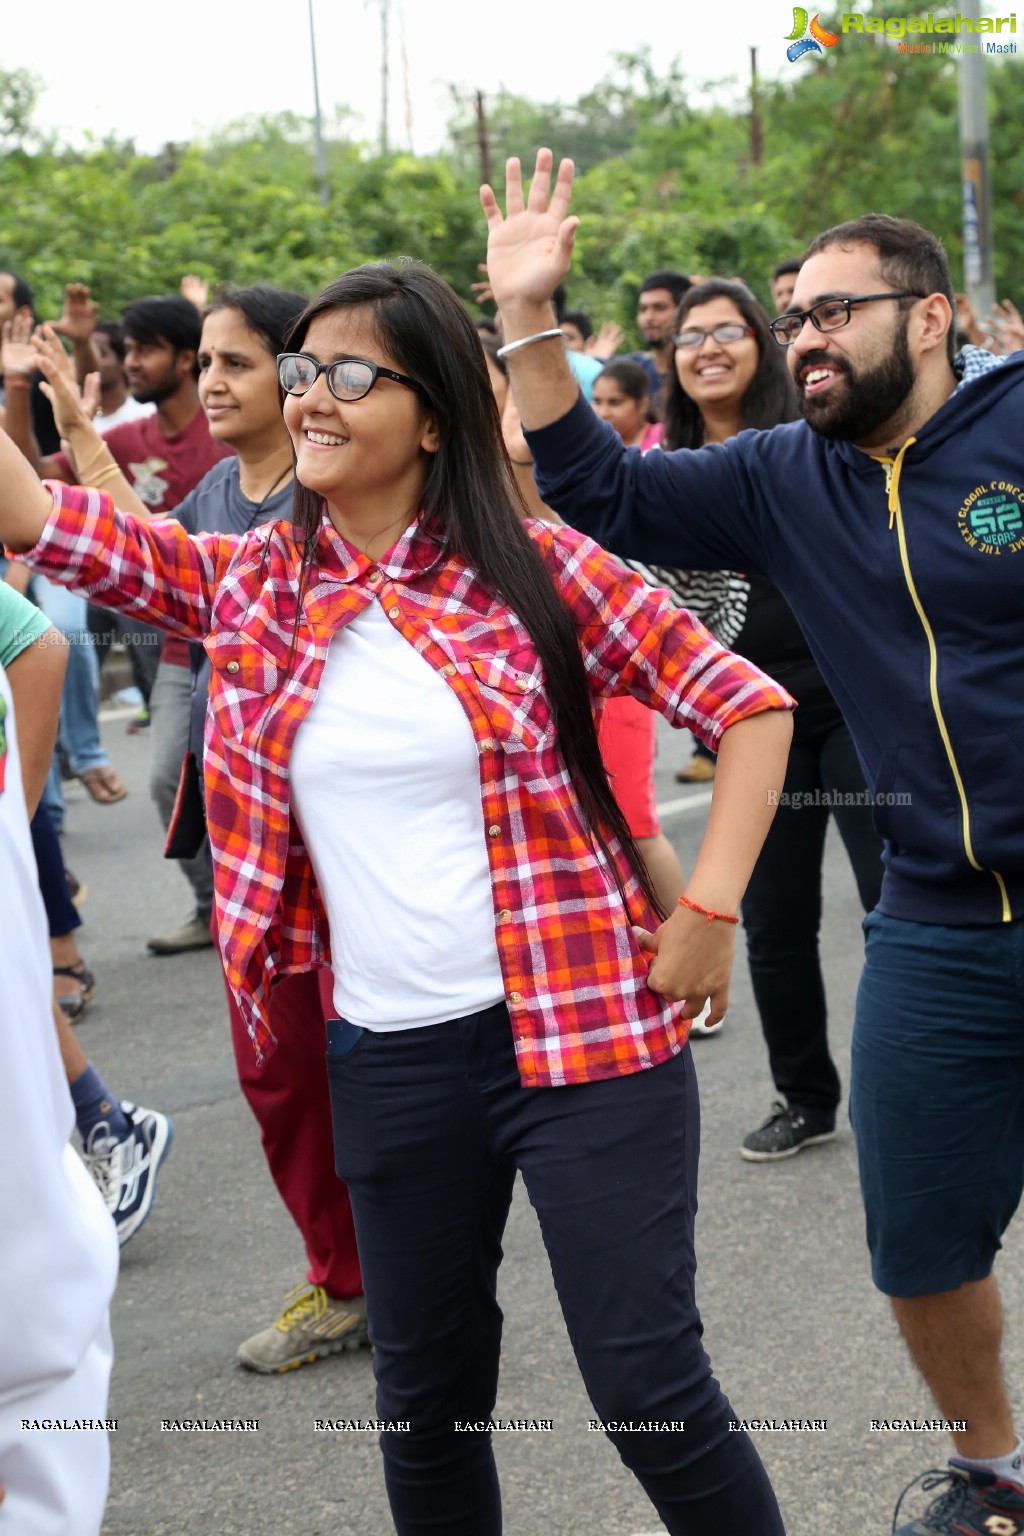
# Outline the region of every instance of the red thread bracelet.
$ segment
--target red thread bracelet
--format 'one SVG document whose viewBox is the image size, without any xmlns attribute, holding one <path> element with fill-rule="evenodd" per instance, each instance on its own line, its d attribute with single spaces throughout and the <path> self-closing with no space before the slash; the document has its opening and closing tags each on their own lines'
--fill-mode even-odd
<svg viewBox="0 0 1024 1536">
<path fill-rule="evenodd" d="M 709 924 L 716 920 L 735 925 L 739 921 L 738 916 L 709 910 L 684 896 L 679 897 L 679 904 L 705 917 Z"/>
</svg>

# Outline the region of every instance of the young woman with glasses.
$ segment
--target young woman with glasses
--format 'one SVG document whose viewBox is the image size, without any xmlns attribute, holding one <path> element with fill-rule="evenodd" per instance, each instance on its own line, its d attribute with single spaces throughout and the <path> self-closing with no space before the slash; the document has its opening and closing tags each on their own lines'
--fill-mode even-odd
<svg viewBox="0 0 1024 1536">
<path fill-rule="evenodd" d="M 230 1024 L 240 1085 L 260 1127 L 263 1148 L 274 1183 L 302 1235 L 308 1260 L 306 1280 L 287 1295 L 275 1319 L 241 1343 L 237 1356 L 248 1369 L 274 1374 L 368 1342 L 353 1222 L 347 1192 L 333 1172 L 329 1096 L 320 1042 L 330 1001 L 330 973 L 311 971 L 284 978 L 269 998 L 271 1027 L 282 1046 L 260 1071 L 242 1017 L 228 987 Z M 294 453 L 282 416 L 277 360 L 288 332 L 308 301 L 302 294 L 255 285 L 221 293 L 204 315 L 199 354 L 199 394 L 212 437 L 235 451 L 215 465 L 173 512 L 188 533 L 240 535 L 291 515 Z M 190 747 L 201 763 L 210 661 L 197 645 L 191 667 L 166 667 L 152 729 L 153 783 L 163 819 L 170 823 L 178 797 L 183 758 Z M 65 436 L 73 435 L 100 486 L 109 484 L 116 503 L 145 519 L 150 515 L 121 478 L 101 439 L 84 414 L 58 339 L 54 335 L 38 343 L 40 363 L 55 392 L 54 405 Z M 120 1156 L 115 1135 L 90 1164 L 98 1178 Z M 210 862 L 200 818 L 190 856 Z"/>
<path fill-rule="evenodd" d="M 596 1413 L 673 1534 L 692 1536 L 779 1536 L 783 1526 L 763 1468 L 709 1369 L 693 1292 L 698 1106 L 686 1031 L 707 996 L 724 1011 L 736 907 L 769 823 L 789 740 L 788 695 L 589 540 L 568 529 L 523 520 L 478 337 L 456 294 L 424 265 L 362 267 L 333 282 L 299 318 L 278 364 L 297 473 L 292 517 L 242 534 L 188 534 L 178 524 L 125 519 L 102 492 L 39 486 L 0 439 L 0 535 L 48 570 L 204 643 L 213 663 L 205 778 L 221 949 L 232 988 L 259 1054 L 273 1049 L 266 1005 L 274 978 L 332 964 L 337 1015 L 326 1031 L 337 1171 L 350 1188 L 366 1288 L 388 1496 L 399 1535 L 498 1536 L 501 1514 L 489 1423 L 496 1400 L 501 1317 L 494 1290 L 516 1170 L 537 1212 L 565 1319 Z M 595 696 L 629 692 L 717 745 L 721 760 L 705 839 L 681 904 L 664 920 L 601 767 L 591 709 Z"/>
<path fill-rule="evenodd" d="M 743 585 L 731 584 L 723 610 L 707 619 L 719 636 L 780 679 L 799 702 L 785 787 L 787 794 L 767 838 L 741 904 L 752 983 L 766 1041 L 773 1080 L 781 1098 L 763 1125 L 746 1136 L 740 1152 L 748 1161 L 778 1160 L 834 1136 L 841 1081 L 828 1047 L 826 1000 L 819 953 L 824 848 L 830 808 L 848 853 L 863 907 L 868 912 L 878 901 L 882 876 L 881 841 L 874 827 L 862 774 L 849 733 L 782 594 L 759 573 L 744 572 Z M 783 316 L 773 322 L 743 283 L 714 278 L 688 291 L 677 313 L 675 369 L 665 396 L 666 448 L 698 447 L 707 442 L 723 442 L 745 428 L 768 428 L 797 418 L 798 411 L 783 349 L 772 336 L 804 323 L 801 317 Z M 846 301 L 816 306 L 825 327 L 839 319 Z"/>
</svg>

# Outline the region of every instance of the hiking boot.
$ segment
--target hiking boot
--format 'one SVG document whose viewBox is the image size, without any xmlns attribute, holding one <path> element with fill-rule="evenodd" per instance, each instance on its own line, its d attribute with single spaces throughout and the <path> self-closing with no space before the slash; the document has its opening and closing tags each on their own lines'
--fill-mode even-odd
<svg viewBox="0 0 1024 1536">
<path fill-rule="evenodd" d="M 119 1245 L 124 1246 L 146 1220 L 155 1199 L 156 1174 L 173 1140 L 173 1124 L 164 1114 L 125 1102 L 120 1105 L 131 1126 L 128 1136 L 120 1140 L 112 1137 L 109 1124 L 103 1120 L 93 1127 L 84 1150 L 83 1161 L 100 1191 L 116 1225 Z"/>
<path fill-rule="evenodd" d="M 1024 1536 L 1024 1490 L 1014 1484 L 999 1480 L 995 1473 L 981 1469 L 961 1467 L 951 1460 L 950 1470 L 929 1472 L 919 1475 L 900 1495 L 893 1518 L 894 1536 Z M 919 1485 L 925 1493 L 944 1483 L 949 1483 L 947 1490 L 929 1504 L 923 1515 L 907 1524 L 895 1526 L 905 1496 Z"/>
<path fill-rule="evenodd" d="M 213 946 L 213 941 L 210 930 L 210 916 L 197 911 L 181 927 L 169 933 L 152 937 L 147 940 L 147 945 L 150 951 L 157 955 L 165 956 Z"/>
<path fill-rule="evenodd" d="M 680 783 L 699 783 L 708 782 L 714 779 L 716 770 L 716 761 L 702 754 L 694 754 L 689 761 L 675 775 L 676 781 Z"/>
<path fill-rule="evenodd" d="M 237 1358 L 244 1367 L 263 1373 L 281 1373 L 345 1350 L 353 1350 L 369 1343 L 363 1297 L 342 1300 L 331 1297 L 321 1286 L 306 1284 L 295 1288 L 285 1298 L 281 1314 L 271 1326 L 248 1339 L 238 1349 Z"/>
<path fill-rule="evenodd" d="M 805 1147 L 833 1139 L 835 1135 L 834 1124 L 798 1108 L 790 1108 L 777 1101 L 773 1105 L 771 1114 L 761 1127 L 747 1136 L 741 1145 L 741 1155 L 745 1160 L 758 1161 L 777 1160 L 795 1155 Z"/>
</svg>

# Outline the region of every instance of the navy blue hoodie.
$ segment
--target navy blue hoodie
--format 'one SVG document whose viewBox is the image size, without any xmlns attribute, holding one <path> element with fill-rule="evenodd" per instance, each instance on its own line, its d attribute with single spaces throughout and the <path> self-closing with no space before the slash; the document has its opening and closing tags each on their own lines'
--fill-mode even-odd
<svg viewBox="0 0 1024 1536">
<path fill-rule="evenodd" d="M 528 434 L 541 495 L 562 517 L 622 557 L 666 566 L 760 570 L 786 597 L 851 731 L 874 802 L 875 822 L 885 841 L 885 875 L 879 910 L 897 918 L 961 926 L 1008 921 L 1024 913 L 1024 353 L 1019 353 L 960 387 L 890 462 L 880 461 L 846 443 L 828 441 L 801 422 L 740 434 L 724 445 L 642 455 L 622 442 L 582 400 L 557 422 Z"/>
</svg>

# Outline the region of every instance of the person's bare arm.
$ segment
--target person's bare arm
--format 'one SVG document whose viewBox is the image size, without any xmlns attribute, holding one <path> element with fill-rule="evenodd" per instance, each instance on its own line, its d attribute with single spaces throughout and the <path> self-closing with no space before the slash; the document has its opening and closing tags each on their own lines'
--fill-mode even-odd
<svg viewBox="0 0 1024 1536">
<path fill-rule="evenodd" d="M 128 483 L 110 449 L 94 425 L 90 399 L 92 374 L 86 381 L 85 393 L 80 391 L 73 375 L 71 362 L 51 326 L 42 326 L 32 338 L 38 365 L 46 381 L 42 388 L 53 405 L 55 421 L 73 462 L 79 483 L 104 489 L 110 494 L 119 508 L 147 520 L 152 514 Z"/>
<path fill-rule="evenodd" d="M 44 468 L 33 429 L 31 414 L 31 391 L 32 379 L 37 367 L 34 350 L 31 343 L 32 322 L 28 317 L 17 315 L 3 325 L 0 343 L 0 364 L 2 368 L 7 408 L 4 430 L 38 474 Z"/>
<path fill-rule="evenodd" d="M 793 726 L 790 714 L 773 709 L 738 721 L 723 733 L 719 748 L 711 809 L 698 856 L 686 886 L 685 897 L 703 911 L 680 905 L 654 934 L 640 934 L 640 945 L 654 956 L 649 972 L 650 988 L 674 1000 L 687 1000 L 680 1017 L 695 1017 L 709 997 L 712 1004 L 707 1023 L 718 1023 L 727 1010 L 736 925 L 721 919 L 734 917 L 770 826 L 784 781 Z M 706 912 L 723 915 L 709 922 Z"/>
<path fill-rule="evenodd" d="M 29 819 L 33 816 L 40 800 L 53 757 L 67 657 L 67 642 L 62 634 L 52 626 L 26 646 L 6 667 L 14 704 L 23 784 Z"/>
<path fill-rule="evenodd" d="M 561 525 L 563 520 L 541 500 L 534 476 L 532 455 L 526 442 L 518 409 L 510 390 L 502 414 L 502 431 L 505 447 L 512 465 L 513 473 L 529 514 L 541 520 Z"/>
<path fill-rule="evenodd" d="M 519 159 L 510 159 L 506 166 L 506 212 L 503 217 L 493 190 L 485 184 L 479 192 L 488 227 L 487 273 L 501 317 L 505 346 L 554 328 L 555 322 L 550 295 L 568 272 L 578 219 L 568 216 L 573 174 L 572 161 L 562 161 L 552 190 L 552 151 L 540 149 L 528 197 L 524 197 Z M 547 425 L 571 410 L 579 390 L 566 358 L 563 339 L 557 336 L 509 351 L 505 359 L 524 426 L 530 431 Z"/>
<path fill-rule="evenodd" d="M 3 577 L 4 584 L 9 586 L 21 596 L 27 596 L 28 589 L 31 579 L 31 571 L 25 564 L 15 561 L 10 561 Z"/>
</svg>

